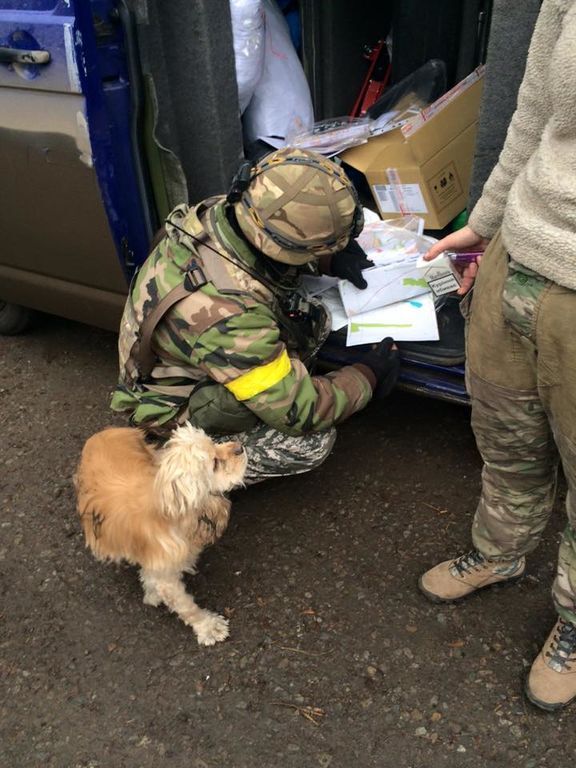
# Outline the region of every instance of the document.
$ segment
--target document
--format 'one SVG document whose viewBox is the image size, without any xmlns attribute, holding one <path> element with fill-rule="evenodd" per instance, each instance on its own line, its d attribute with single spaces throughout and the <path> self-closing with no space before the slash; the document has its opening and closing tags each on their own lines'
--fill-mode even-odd
<svg viewBox="0 0 576 768">
<path fill-rule="evenodd" d="M 348 318 L 344 310 L 337 288 L 332 288 L 323 293 L 321 297 L 322 302 L 329 313 L 331 318 L 331 331 L 337 331 L 348 325 Z"/>
<path fill-rule="evenodd" d="M 357 315 L 348 321 L 347 346 L 376 343 L 387 337 L 391 337 L 397 341 L 437 341 L 439 336 L 436 312 L 432 295 L 429 293 L 410 300 L 401 302 Z"/>
<path fill-rule="evenodd" d="M 368 269 L 363 271 L 363 275 L 368 284 L 366 289 L 358 289 L 348 281 L 340 281 L 338 286 L 346 315 L 350 318 L 365 312 L 416 297 L 429 292 L 429 287 L 423 275 L 423 270 L 417 266 L 414 258 L 406 261 Z"/>
</svg>

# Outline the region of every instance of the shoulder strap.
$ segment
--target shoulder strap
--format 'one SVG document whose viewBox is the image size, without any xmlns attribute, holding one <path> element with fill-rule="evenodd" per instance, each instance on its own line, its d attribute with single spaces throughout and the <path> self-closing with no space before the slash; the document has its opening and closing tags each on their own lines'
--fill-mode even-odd
<svg viewBox="0 0 576 768">
<path fill-rule="evenodd" d="M 178 302 L 196 291 L 207 283 L 206 277 L 197 263 L 193 261 L 182 284 L 178 285 L 169 292 L 144 319 L 142 324 L 139 342 L 133 354 L 140 376 L 144 379 L 148 378 L 156 362 L 156 355 L 152 349 L 151 342 L 154 331 L 164 315 Z"/>
</svg>

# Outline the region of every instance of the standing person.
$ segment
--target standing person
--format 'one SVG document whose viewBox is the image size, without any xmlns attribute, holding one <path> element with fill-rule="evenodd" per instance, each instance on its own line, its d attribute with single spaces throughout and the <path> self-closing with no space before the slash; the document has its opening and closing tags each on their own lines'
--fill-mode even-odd
<svg viewBox="0 0 576 768">
<path fill-rule="evenodd" d="M 308 471 L 322 463 L 332 449 L 336 435 L 334 426 L 366 406 L 377 386 L 381 395 L 393 388 L 399 369 L 398 353 L 390 338 L 363 353 L 358 363 L 324 375 L 314 375 L 314 359 L 331 328 L 324 308 L 302 298 L 298 290 L 301 272 L 318 271 L 318 261 L 333 275 L 351 280 L 358 288 L 367 287 L 361 271 L 372 264 L 355 241 L 363 226 L 363 215 L 353 185 L 338 165 L 313 152 L 285 148 L 267 156 L 255 165 L 244 163 L 228 196 L 214 197 L 191 208 L 181 204 L 169 215 L 163 236 L 141 268 L 131 288 L 119 332 L 120 376 L 110 407 L 129 414 L 132 424 L 154 434 L 168 435 L 175 425 L 188 421 L 215 437 L 232 435 L 244 444 L 248 458 L 246 483 Z"/>
<path fill-rule="evenodd" d="M 568 487 L 567 507 L 568 523 L 561 541 L 552 597 L 559 617 L 525 681 L 528 699 L 548 711 L 565 706 L 576 697 L 576 141 L 576 0 L 544 0 L 533 35 L 517 105 L 502 153 L 465 228 L 439 241 L 427 254 L 429 260 L 446 250 L 486 249 L 475 282 L 473 302 L 468 302 L 467 379 L 472 405 L 472 426 L 484 462 L 482 491 L 472 528 L 473 550 L 428 570 L 420 579 L 420 590 L 433 601 L 455 601 L 489 585 L 514 581 L 524 574 L 526 558 L 537 546 L 554 504 L 558 464 L 561 460 Z M 461 292 L 465 292 L 475 278 L 475 264 L 466 273 Z"/>
</svg>

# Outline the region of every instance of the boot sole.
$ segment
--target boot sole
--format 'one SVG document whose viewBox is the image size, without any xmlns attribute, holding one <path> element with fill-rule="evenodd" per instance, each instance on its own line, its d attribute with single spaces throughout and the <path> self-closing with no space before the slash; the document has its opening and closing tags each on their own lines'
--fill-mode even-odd
<svg viewBox="0 0 576 768">
<path fill-rule="evenodd" d="M 521 574 L 498 582 L 496 582 L 479 587 L 460 597 L 454 598 L 443 598 L 425 589 L 422 583 L 422 577 L 419 578 L 418 582 L 418 586 L 423 595 L 432 603 L 441 604 L 449 604 L 462 602 L 464 600 L 483 590 L 493 588 L 500 588 L 513 585 L 519 581 L 524 577 L 525 573 Z"/>
<path fill-rule="evenodd" d="M 536 698 L 531 692 L 528 685 L 528 680 L 525 681 L 524 691 L 527 698 L 533 705 L 547 712 L 554 712 L 563 709 L 572 703 L 576 699 L 576 695 L 564 703 L 558 703 L 556 704 L 544 702 Z"/>
</svg>

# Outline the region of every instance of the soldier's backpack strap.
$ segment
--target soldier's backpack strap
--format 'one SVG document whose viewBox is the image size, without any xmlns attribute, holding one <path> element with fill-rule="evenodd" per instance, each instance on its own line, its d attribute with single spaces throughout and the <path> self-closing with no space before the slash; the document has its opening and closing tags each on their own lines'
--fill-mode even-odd
<svg viewBox="0 0 576 768">
<path fill-rule="evenodd" d="M 182 229 L 187 231 L 192 239 L 194 248 L 201 261 L 202 267 L 207 278 L 211 282 L 220 290 L 234 290 L 238 288 L 238 284 L 233 278 L 226 267 L 225 257 L 206 242 L 211 238 L 202 223 L 202 219 L 207 213 L 218 198 L 211 198 L 188 210 L 190 211 L 182 218 Z"/>
<path fill-rule="evenodd" d="M 177 303 L 196 291 L 208 282 L 203 271 L 196 262 L 192 262 L 189 267 L 183 283 L 172 289 L 143 320 L 140 331 L 139 342 L 133 350 L 131 356 L 142 379 L 146 380 L 149 376 L 157 361 L 157 357 L 152 348 L 151 342 L 154 331 L 165 314 Z"/>
</svg>

